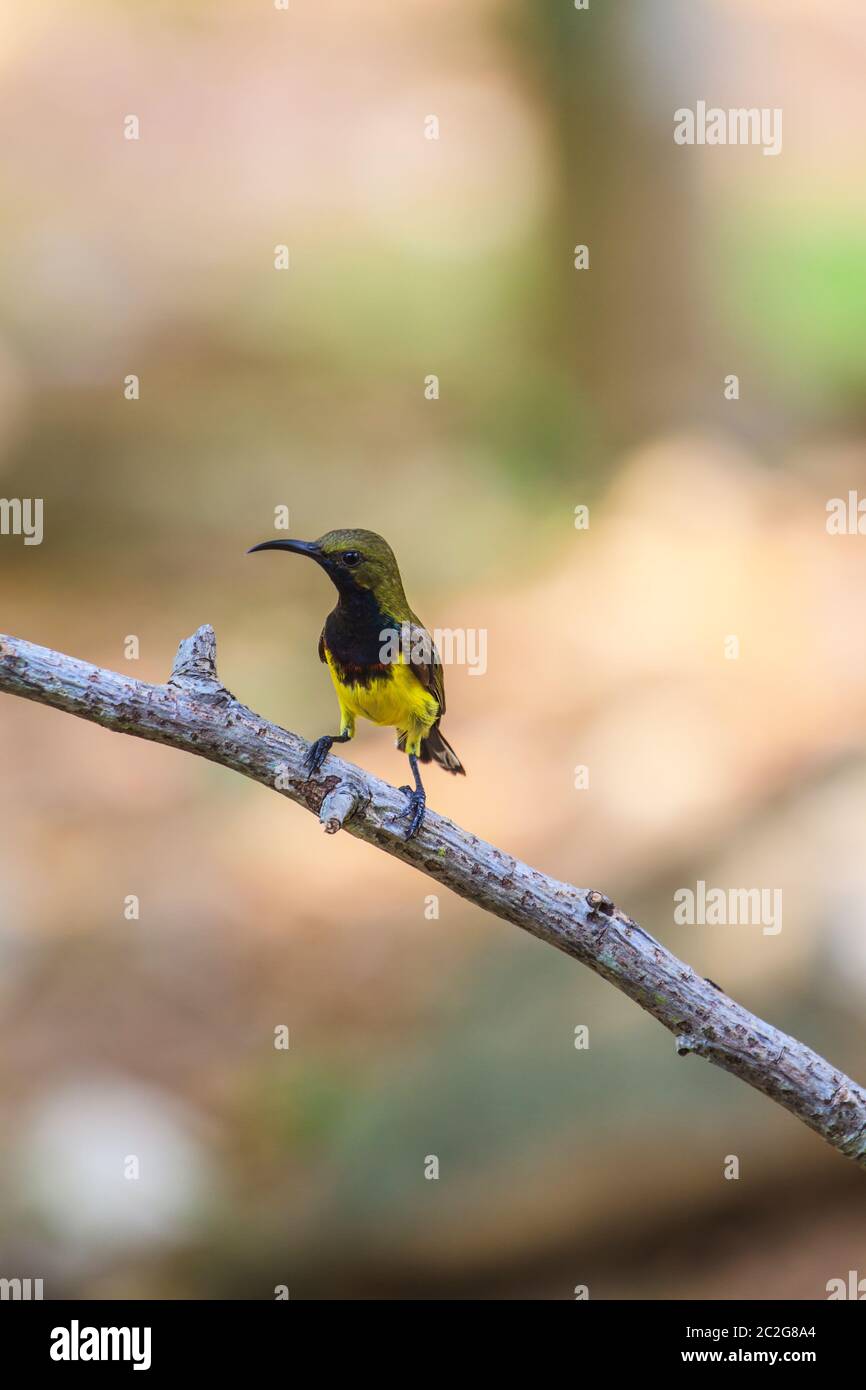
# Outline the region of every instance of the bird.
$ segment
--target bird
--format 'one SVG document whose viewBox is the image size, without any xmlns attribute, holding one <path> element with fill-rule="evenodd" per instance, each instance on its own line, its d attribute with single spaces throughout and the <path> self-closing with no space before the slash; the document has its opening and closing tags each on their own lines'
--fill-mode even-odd
<svg viewBox="0 0 866 1390">
<path fill-rule="evenodd" d="M 409 799 L 403 816 L 408 819 L 407 841 L 417 834 L 425 820 L 426 796 L 418 764 L 434 762 L 451 774 L 465 775 L 465 769 L 439 727 L 446 708 L 443 667 L 432 638 L 408 604 L 395 554 L 382 536 L 365 529 L 335 529 L 313 541 L 274 539 L 253 546 L 247 553 L 278 549 L 309 557 L 325 571 L 337 590 L 337 603 L 326 619 L 318 643 L 319 659 L 328 666 L 340 709 L 339 733 L 321 735 L 312 743 L 305 767 L 308 778 L 315 775 L 332 746 L 348 742 L 354 736 L 356 718 L 365 718 L 377 725 L 396 728 L 398 749 L 407 754 L 415 785 L 399 788 Z"/>
</svg>

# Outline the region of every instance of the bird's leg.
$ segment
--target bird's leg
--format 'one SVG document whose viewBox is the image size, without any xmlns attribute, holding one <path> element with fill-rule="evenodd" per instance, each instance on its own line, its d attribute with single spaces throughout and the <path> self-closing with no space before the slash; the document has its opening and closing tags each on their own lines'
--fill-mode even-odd
<svg viewBox="0 0 866 1390">
<path fill-rule="evenodd" d="M 305 769 L 308 780 L 317 773 L 333 744 L 348 742 L 352 737 L 352 731 L 347 730 L 336 736 L 325 735 L 319 738 L 312 744 L 306 760 Z"/>
<path fill-rule="evenodd" d="M 409 753 L 409 761 L 413 774 L 415 784 L 414 789 L 407 785 L 398 789 L 408 796 L 408 806 L 403 815 L 411 817 L 405 839 L 410 839 L 416 834 L 423 824 L 426 806 L 426 796 L 419 772 L 417 756 Z"/>
</svg>

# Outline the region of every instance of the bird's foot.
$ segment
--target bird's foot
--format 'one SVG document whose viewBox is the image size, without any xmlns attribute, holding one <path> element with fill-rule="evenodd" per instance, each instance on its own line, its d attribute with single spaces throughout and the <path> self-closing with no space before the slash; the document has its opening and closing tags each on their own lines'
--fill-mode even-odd
<svg viewBox="0 0 866 1390">
<path fill-rule="evenodd" d="M 305 770 L 308 780 L 318 772 L 334 741 L 332 736 L 325 735 L 317 739 L 312 745 L 306 760 Z"/>
<path fill-rule="evenodd" d="M 406 841 L 413 838 L 417 833 L 423 824 L 426 810 L 426 797 L 424 792 L 405 785 L 398 789 L 407 796 L 408 803 L 405 810 L 395 816 L 395 820 L 401 820 L 410 817 L 410 823 L 405 836 Z"/>
</svg>

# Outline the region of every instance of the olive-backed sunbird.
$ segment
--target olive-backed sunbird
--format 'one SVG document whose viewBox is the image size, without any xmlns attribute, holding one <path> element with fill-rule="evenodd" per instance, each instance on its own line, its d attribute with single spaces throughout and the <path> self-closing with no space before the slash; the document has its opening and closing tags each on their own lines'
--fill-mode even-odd
<svg viewBox="0 0 866 1390">
<path fill-rule="evenodd" d="M 446 708 L 442 665 L 432 639 L 408 605 L 395 555 L 386 541 L 378 534 L 358 528 L 329 531 L 316 541 L 272 540 L 252 547 L 250 553 L 265 550 L 284 550 L 311 557 L 324 569 L 338 591 L 337 604 L 327 617 L 318 644 L 319 658 L 328 665 L 340 708 L 340 732 L 336 735 L 322 735 L 313 744 L 306 764 L 309 777 L 316 772 L 333 744 L 346 742 L 353 738 L 357 716 L 397 730 L 397 748 L 407 753 L 415 784 L 400 788 L 409 798 L 406 813 L 409 823 L 406 839 L 415 835 L 422 824 L 427 800 L 417 764 L 434 761 L 450 773 L 465 774 L 465 769 L 441 732 L 440 722 Z"/>
</svg>

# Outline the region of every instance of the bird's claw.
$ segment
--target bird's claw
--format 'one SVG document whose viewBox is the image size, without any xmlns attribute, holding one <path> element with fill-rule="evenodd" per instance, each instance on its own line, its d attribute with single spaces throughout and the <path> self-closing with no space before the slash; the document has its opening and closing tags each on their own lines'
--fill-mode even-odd
<svg viewBox="0 0 866 1390">
<path fill-rule="evenodd" d="M 333 741 L 332 736 L 322 736 L 313 743 L 306 760 L 305 771 L 308 779 L 315 775 L 319 770 L 332 745 Z"/>
<path fill-rule="evenodd" d="M 406 841 L 413 838 L 423 825 L 426 808 L 426 795 L 406 785 L 398 789 L 407 796 L 408 802 L 406 809 L 394 817 L 395 820 L 400 820 L 410 817 L 410 823 L 405 836 Z"/>
</svg>

